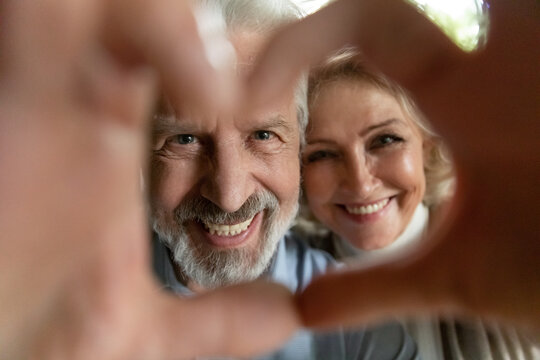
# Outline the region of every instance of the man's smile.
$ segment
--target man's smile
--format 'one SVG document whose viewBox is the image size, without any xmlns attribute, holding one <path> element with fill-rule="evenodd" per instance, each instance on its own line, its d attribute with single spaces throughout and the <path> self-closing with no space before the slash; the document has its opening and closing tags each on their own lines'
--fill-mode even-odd
<svg viewBox="0 0 540 360">
<path fill-rule="evenodd" d="M 188 228 L 191 228 L 191 234 L 200 239 L 201 238 L 210 245 L 217 248 L 233 248 L 242 247 L 258 239 L 263 218 L 264 211 L 261 211 L 252 217 L 236 224 L 220 224 L 198 221 L 194 223 L 194 227 L 188 225 Z"/>
<path fill-rule="evenodd" d="M 242 222 L 234 224 L 216 224 L 203 221 L 204 226 L 207 231 L 212 235 L 216 234 L 219 236 L 233 236 L 241 233 L 247 230 L 252 221 L 255 216 L 256 215 Z"/>
</svg>

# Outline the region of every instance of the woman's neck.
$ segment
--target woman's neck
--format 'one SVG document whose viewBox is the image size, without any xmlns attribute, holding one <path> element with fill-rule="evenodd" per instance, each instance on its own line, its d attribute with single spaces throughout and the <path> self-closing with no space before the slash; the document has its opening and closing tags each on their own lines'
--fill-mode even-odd
<svg viewBox="0 0 540 360">
<path fill-rule="evenodd" d="M 394 242 L 384 248 L 367 251 L 353 247 L 349 242 L 334 235 L 337 255 L 342 258 L 347 259 L 354 258 L 354 262 L 362 261 L 386 261 L 400 255 L 416 245 L 420 241 L 428 226 L 429 216 L 428 208 L 421 202 L 417 207 L 410 221 L 405 229 Z"/>
</svg>

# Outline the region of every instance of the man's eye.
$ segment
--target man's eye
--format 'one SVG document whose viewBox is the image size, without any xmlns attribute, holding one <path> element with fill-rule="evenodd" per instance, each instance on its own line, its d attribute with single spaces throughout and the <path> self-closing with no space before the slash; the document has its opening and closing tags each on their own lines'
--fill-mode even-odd
<svg viewBox="0 0 540 360">
<path fill-rule="evenodd" d="M 268 140 L 272 139 L 275 135 L 272 131 L 260 130 L 254 132 L 253 136 L 255 140 Z"/>
<path fill-rule="evenodd" d="M 173 141 L 178 144 L 183 145 L 191 144 L 196 142 L 196 140 L 197 140 L 195 136 L 190 134 L 180 134 L 175 136 L 174 135 Z"/>
<path fill-rule="evenodd" d="M 324 150 L 321 150 L 313 152 L 306 157 L 308 163 L 310 163 L 322 160 L 333 158 L 336 156 L 334 153 Z"/>
</svg>

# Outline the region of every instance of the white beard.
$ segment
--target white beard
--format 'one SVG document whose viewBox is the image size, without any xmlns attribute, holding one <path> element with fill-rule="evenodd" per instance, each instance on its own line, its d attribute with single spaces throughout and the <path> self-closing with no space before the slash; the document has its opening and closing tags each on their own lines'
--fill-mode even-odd
<svg viewBox="0 0 540 360">
<path fill-rule="evenodd" d="M 153 214 L 153 230 L 157 233 L 160 240 L 171 250 L 174 262 L 180 271 L 183 277 L 205 288 L 210 289 L 250 281 L 260 277 L 270 264 L 279 242 L 290 226 L 298 211 L 298 203 L 292 208 L 289 214 L 281 214 L 279 205 L 274 195 L 267 191 L 261 195 L 265 212 L 262 221 L 261 236 L 254 248 L 224 249 L 215 249 L 205 243 L 192 241 L 187 232 L 183 222 L 174 222 L 171 226 L 167 224 L 162 213 Z M 281 220 L 277 218 L 281 215 Z"/>
</svg>

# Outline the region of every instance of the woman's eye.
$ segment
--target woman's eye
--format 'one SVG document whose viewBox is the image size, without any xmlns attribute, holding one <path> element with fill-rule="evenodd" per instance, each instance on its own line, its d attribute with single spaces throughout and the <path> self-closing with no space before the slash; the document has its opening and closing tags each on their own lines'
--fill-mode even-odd
<svg viewBox="0 0 540 360">
<path fill-rule="evenodd" d="M 174 135 L 173 141 L 178 144 L 183 145 L 191 144 L 196 142 L 196 140 L 197 140 L 195 136 L 190 134 L 180 134 L 175 136 Z"/>
<path fill-rule="evenodd" d="M 275 135 L 273 132 L 264 130 L 254 131 L 253 137 L 257 140 L 269 140 Z"/>
<path fill-rule="evenodd" d="M 398 136 L 390 134 L 386 134 L 379 136 L 373 141 L 372 146 L 374 148 L 384 147 L 394 143 L 400 142 L 404 141 L 404 139 Z"/>
<path fill-rule="evenodd" d="M 316 151 L 312 153 L 307 156 L 307 162 L 310 163 L 335 157 L 335 154 L 332 153 L 328 151 L 320 150 L 321 151 Z"/>
</svg>

